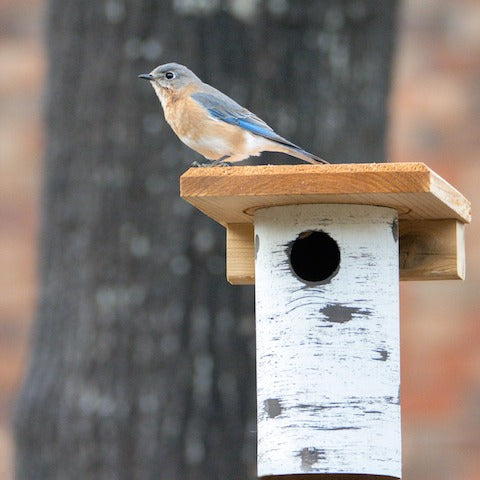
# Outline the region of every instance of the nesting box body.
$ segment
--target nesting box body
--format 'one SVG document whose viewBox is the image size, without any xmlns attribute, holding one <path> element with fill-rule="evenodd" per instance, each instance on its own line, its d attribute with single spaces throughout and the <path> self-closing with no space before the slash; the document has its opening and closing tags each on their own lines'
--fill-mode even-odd
<svg viewBox="0 0 480 480">
<path fill-rule="evenodd" d="M 256 299 L 258 439 L 258 475 L 267 479 L 330 475 L 363 475 L 367 478 L 401 478 L 399 320 L 399 277 L 405 279 L 451 279 L 464 277 L 463 224 L 470 221 L 470 204 L 461 194 L 423 164 L 335 165 L 192 169 L 181 177 L 181 196 L 227 228 L 227 279 L 236 284 L 255 283 Z"/>
<path fill-rule="evenodd" d="M 401 463 L 398 276 L 398 234 L 396 210 L 382 207 L 354 205 L 297 205 L 261 209 L 255 213 L 256 271 L 256 305 L 258 432 L 258 476 L 315 473 L 349 473 L 400 476 Z M 316 231 L 324 232 L 338 244 L 340 255 L 338 267 L 329 278 L 317 282 L 307 281 L 299 277 L 292 267 L 290 257 L 292 246 L 297 239 Z M 322 262 L 321 254 L 311 261 Z M 321 252 L 323 244 L 320 240 L 318 248 Z"/>
</svg>

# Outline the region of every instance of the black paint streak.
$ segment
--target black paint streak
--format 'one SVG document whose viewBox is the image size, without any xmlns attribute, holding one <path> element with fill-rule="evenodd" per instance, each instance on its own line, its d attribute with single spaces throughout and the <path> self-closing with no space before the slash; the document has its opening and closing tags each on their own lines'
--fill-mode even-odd
<svg viewBox="0 0 480 480">
<path fill-rule="evenodd" d="M 303 294 L 301 298 L 295 298 L 287 303 L 288 307 L 296 302 L 296 305 L 294 305 L 289 309 L 287 313 L 289 314 L 293 311 L 299 308 L 303 308 L 307 306 L 310 306 L 316 302 L 318 303 L 318 296 L 312 293 L 307 294 Z M 303 291 L 307 287 L 303 286 L 296 291 Z"/>
<path fill-rule="evenodd" d="M 313 466 L 320 460 L 326 460 L 326 452 L 322 449 L 318 449 L 314 447 L 306 447 L 301 450 L 296 456 L 301 459 L 301 470 L 305 472 L 310 472 L 318 470 Z"/>
<path fill-rule="evenodd" d="M 274 418 L 278 416 L 282 413 L 283 409 L 280 399 L 276 398 L 272 398 L 264 401 L 264 407 L 267 414 L 269 418 Z"/>
<path fill-rule="evenodd" d="M 394 219 L 391 225 L 392 233 L 395 243 L 399 242 L 398 241 L 399 234 L 398 225 L 398 219 Z"/>
<path fill-rule="evenodd" d="M 353 307 L 347 306 L 340 303 L 329 303 L 319 311 L 326 317 L 326 321 L 336 323 L 344 323 L 348 322 L 352 320 L 354 315 L 364 315 L 368 316 L 371 314 L 371 310 L 367 308 Z"/>
<path fill-rule="evenodd" d="M 373 358 L 374 360 L 385 361 L 388 359 L 390 354 L 389 353 L 387 350 L 380 348 L 378 349 L 376 349 L 375 352 L 379 354 L 379 357 L 375 357 Z"/>
<path fill-rule="evenodd" d="M 395 397 L 389 396 L 384 397 L 384 398 L 386 402 L 391 404 L 400 405 L 400 398 L 399 396 Z"/>
<path fill-rule="evenodd" d="M 327 407 L 319 405 L 307 404 L 299 404 L 298 403 L 297 408 L 301 410 L 305 410 L 313 412 L 315 412 L 328 409 L 334 407 Z"/>
<path fill-rule="evenodd" d="M 255 250 L 255 254 L 254 256 L 256 260 L 258 252 L 259 251 L 260 245 L 259 246 L 260 240 L 258 234 L 257 235 L 256 233 L 254 242 Z"/>
<path fill-rule="evenodd" d="M 324 431 L 332 431 L 351 430 L 359 430 L 362 428 L 358 427 L 344 426 L 346 427 L 335 427 L 331 428 L 319 427 L 315 427 L 314 426 L 315 430 Z"/>
</svg>

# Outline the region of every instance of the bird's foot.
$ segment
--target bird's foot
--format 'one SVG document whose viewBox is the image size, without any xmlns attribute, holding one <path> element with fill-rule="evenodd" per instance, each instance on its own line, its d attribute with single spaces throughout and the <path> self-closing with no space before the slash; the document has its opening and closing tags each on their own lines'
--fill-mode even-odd
<svg viewBox="0 0 480 480">
<path fill-rule="evenodd" d="M 210 165 L 210 166 L 215 167 L 228 167 L 232 166 L 232 164 L 228 162 L 223 161 L 221 162 L 215 162 Z"/>
<path fill-rule="evenodd" d="M 194 161 L 193 163 L 192 161 L 191 167 L 210 167 L 211 165 L 212 164 L 208 162 L 202 163 L 200 163 L 196 161 Z"/>
<path fill-rule="evenodd" d="M 212 167 L 217 166 L 222 167 L 226 167 L 231 166 L 231 163 L 227 162 L 226 160 L 230 158 L 228 155 L 226 155 L 212 162 L 211 165 Z"/>
<path fill-rule="evenodd" d="M 229 158 L 229 156 L 225 156 L 213 161 L 208 161 L 204 163 L 200 163 L 196 161 L 194 161 L 191 165 L 191 167 L 217 167 L 215 166 L 224 167 L 231 166 L 231 163 L 224 161 Z"/>
</svg>

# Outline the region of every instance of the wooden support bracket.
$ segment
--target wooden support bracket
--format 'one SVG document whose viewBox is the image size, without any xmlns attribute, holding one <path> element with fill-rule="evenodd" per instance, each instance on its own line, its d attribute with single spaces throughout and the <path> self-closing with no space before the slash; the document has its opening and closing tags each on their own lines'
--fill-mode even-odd
<svg viewBox="0 0 480 480">
<path fill-rule="evenodd" d="M 444 280 L 465 279 L 464 224 L 454 219 L 444 220 L 404 220 L 399 222 L 400 276 L 400 280 Z M 232 285 L 255 284 L 255 262 L 254 229 L 253 224 L 227 224 L 227 248 L 226 252 L 227 272 L 227 279 Z"/>
<path fill-rule="evenodd" d="M 400 274 L 400 280 L 448 280 L 465 278 L 465 269 L 464 224 L 454 219 L 446 219 L 442 220 L 404 220 L 399 222 Z"/>
<path fill-rule="evenodd" d="M 233 285 L 255 284 L 255 257 L 254 234 L 254 224 L 240 223 L 242 224 L 228 224 L 226 230 L 226 272 L 227 280 Z"/>
</svg>

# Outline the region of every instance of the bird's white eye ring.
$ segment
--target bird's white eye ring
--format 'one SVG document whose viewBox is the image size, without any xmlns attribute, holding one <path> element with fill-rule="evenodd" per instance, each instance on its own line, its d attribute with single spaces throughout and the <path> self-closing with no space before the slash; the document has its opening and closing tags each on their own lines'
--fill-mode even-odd
<svg viewBox="0 0 480 480">
<path fill-rule="evenodd" d="M 175 73 L 171 71 L 167 71 L 165 74 L 165 78 L 169 80 L 174 79 L 176 75 L 175 74 Z"/>
</svg>

